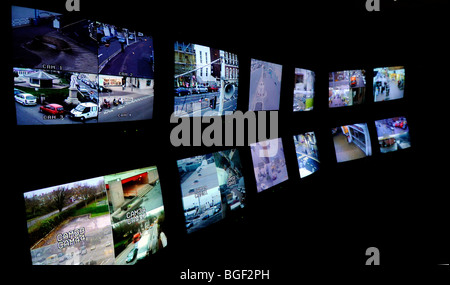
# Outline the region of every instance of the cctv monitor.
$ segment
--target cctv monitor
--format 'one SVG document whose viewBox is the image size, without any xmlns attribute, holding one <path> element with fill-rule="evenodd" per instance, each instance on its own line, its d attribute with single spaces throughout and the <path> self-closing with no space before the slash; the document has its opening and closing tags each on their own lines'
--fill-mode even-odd
<svg viewBox="0 0 450 285">
<path fill-rule="evenodd" d="M 391 118 L 380 120 L 375 121 L 376 130 L 377 130 L 378 141 L 380 148 L 380 152 L 383 153 L 391 152 L 404 149 L 411 147 L 410 137 L 409 132 L 409 126 L 407 121 L 405 117 L 394 117 Z"/>
<path fill-rule="evenodd" d="M 187 116 L 191 117 L 200 116 L 218 116 L 230 114 L 236 110 L 237 106 L 237 101 L 239 81 L 239 63 L 238 56 L 234 53 L 207 46 L 196 44 L 175 41 L 174 44 L 175 63 L 174 86 L 174 114 L 180 117 Z"/>
<path fill-rule="evenodd" d="M 190 233 L 200 230 L 220 221 L 228 216 L 233 212 L 245 207 L 246 203 L 246 191 L 238 149 L 232 149 L 224 151 L 182 159 L 177 161 L 180 178 L 183 205 L 187 232 Z"/>
<path fill-rule="evenodd" d="M 307 132 L 307 133 L 296 135 L 294 137 L 294 141 L 299 170 L 300 176 L 302 178 L 310 175 L 319 170 L 320 166 L 320 161 L 319 161 L 316 137 L 314 132 Z"/>
<path fill-rule="evenodd" d="M 110 209 L 110 222 L 112 226 L 112 232 L 114 239 L 115 265 L 133 265 L 149 259 L 155 253 L 167 246 L 167 238 L 165 232 L 165 214 L 158 172 L 156 166 L 152 166 L 104 176 L 104 181 Z"/>
<path fill-rule="evenodd" d="M 293 112 L 304 111 L 308 111 L 313 110 L 314 100 L 314 94 L 315 74 L 313 71 L 299 68 L 295 68 L 295 79 L 294 92 Z"/>
<path fill-rule="evenodd" d="M 64 70 L 74 72 L 97 73 L 97 48 L 95 22 L 80 18 L 76 13 L 62 14 L 38 9 L 28 8 L 17 6 L 11 6 L 12 43 L 13 49 L 12 60 L 13 66 L 24 68 L 37 68 L 57 70 Z"/>
<path fill-rule="evenodd" d="M 99 110 L 98 123 L 132 121 L 152 119 L 153 115 L 154 89 L 154 81 L 150 78 L 144 78 L 99 74 L 98 79 L 98 102 Z"/>
<path fill-rule="evenodd" d="M 68 124 L 97 123 L 98 115 L 98 77 L 97 73 L 90 73 L 59 71 L 44 69 L 40 69 L 13 67 L 14 79 L 14 95 L 16 111 L 17 125 L 47 125 Z"/>
<path fill-rule="evenodd" d="M 363 104 L 365 100 L 366 84 L 365 74 L 365 70 L 344 70 L 346 71 L 329 72 L 329 108 L 343 107 L 356 105 Z"/>
<path fill-rule="evenodd" d="M 404 94 L 405 80 L 405 68 L 402 66 L 397 66 L 393 67 L 386 67 L 374 68 L 373 86 L 373 90 L 374 102 L 378 102 L 385 101 L 394 100 L 403 98 Z"/>
<path fill-rule="evenodd" d="M 143 78 L 154 79 L 154 53 L 153 40 L 152 36 L 144 34 L 142 32 L 127 28 L 105 23 L 95 22 L 96 34 L 96 38 L 98 45 L 98 73 L 106 75 L 125 76 Z"/>
<path fill-rule="evenodd" d="M 281 138 L 277 138 L 260 142 L 254 143 L 250 145 L 253 164 L 258 193 L 270 188 L 284 181 L 288 180 L 288 176 L 285 157 Z"/>
<path fill-rule="evenodd" d="M 249 110 L 254 111 L 258 111 L 279 110 L 282 73 L 282 65 L 278 64 L 255 59 L 251 59 L 251 65 L 249 99 Z"/>
<path fill-rule="evenodd" d="M 26 217 L 32 264 L 37 265 L 114 265 L 114 244 L 110 218 L 110 210 L 108 206 L 108 200 L 103 177 L 99 177 L 45 188 L 24 193 Z"/>
<path fill-rule="evenodd" d="M 333 139 L 335 151 L 337 162 L 343 162 L 358 159 L 372 155 L 372 151 L 370 137 L 368 128 L 366 123 L 358 123 L 360 124 L 345 125 L 338 127 L 332 129 Z"/>
</svg>

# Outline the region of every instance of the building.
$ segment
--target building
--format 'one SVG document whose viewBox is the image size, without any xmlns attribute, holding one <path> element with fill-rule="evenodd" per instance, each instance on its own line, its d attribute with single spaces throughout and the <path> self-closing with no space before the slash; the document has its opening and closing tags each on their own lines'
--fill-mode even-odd
<svg viewBox="0 0 450 285">
<path fill-rule="evenodd" d="M 195 50 L 193 44 L 186 44 L 182 42 L 175 42 L 174 47 L 175 59 L 174 57 L 175 65 L 175 79 L 174 86 L 177 87 L 183 86 L 188 87 L 192 86 L 195 78 L 194 72 L 188 73 L 196 68 L 196 55 Z"/>
<path fill-rule="evenodd" d="M 200 68 L 196 72 L 196 83 L 201 84 L 205 86 L 209 86 L 215 84 L 216 80 L 212 75 L 211 55 L 211 51 L 209 47 L 200 45 L 194 45 L 196 65 L 196 68 Z"/>
</svg>

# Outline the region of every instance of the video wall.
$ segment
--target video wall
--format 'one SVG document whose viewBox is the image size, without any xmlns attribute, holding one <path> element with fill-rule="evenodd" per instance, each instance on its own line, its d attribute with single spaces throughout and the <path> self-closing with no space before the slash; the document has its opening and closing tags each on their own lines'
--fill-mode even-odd
<svg viewBox="0 0 450 285">
<path fill-rule="evenodd" d="M 89 124 L 149 120 L 153 118 L 155 57 L 152 36 L 129 28 L 41 10 L 12 6 L 12 16 L 14 95 L 17 125 Z M 174 191 L 160 188 L 157 165 L 102 176 L 25 192 L 24 199 L 32 265 L 117 265 L 134 264 L 147 259 L 167 246 L 166 223 L 162 191 Z M 289 142 L 283 137 L 255 142 L 246 147 L 251 157 L 241 157 L 240 148 L 211 152 L 167 162 L 177 165 L 179 173 L 170 173 L 179 183 L 179 191 L 187 234 L 204 230 L 246 208 L 249 191 L 261 196 L 296 176 L 302 179 L 313 176 L 321 170 L 320 143 L 315 129 L 290 135 Z M 173 90 L 173 111 L 176 116 L 187 117 L 222 116 L 238 110 L 238 93 L 248 92 L 248 111 L 278 111 L 282 100 L 283 64 L 250 58 L 248 90 L 239 90 L 239 73 L 242 68 L 238 54 L 206 45 L 175 41 L 173 62 L 163 63 L 174 65 Z M 406 116 L 359 122 L 350 121 L 327 130 L 333 143 L 337 164 L 410 148 L 411 142 Z M 334 108 L 369 104 L 366 76 L 373 74 L 373 102 L 403 99 L 405 92 L 405 66 L 376 67 L 366 74 L 366 68 L 329 72 L 328 89 L 328 108 Z M 292 113 L 315 112 L 314 104 L 318 99 L 315 71 L 297 67 L 291 71 L 284 67 L 284 74 L 291 72 L 294 79 L 290 92 L 294 99 L 288 103 Z M 242 159 L 252 162 L 252 177 L 244 177 Z M 287 162 L 291 156 L 295 159 L 298 173 L 288 173 Z M 248 187 L 248 180 L 255 181 L 256 189 Z M 162 97 L 170 94 L 155 94 Z"/>
</svg>

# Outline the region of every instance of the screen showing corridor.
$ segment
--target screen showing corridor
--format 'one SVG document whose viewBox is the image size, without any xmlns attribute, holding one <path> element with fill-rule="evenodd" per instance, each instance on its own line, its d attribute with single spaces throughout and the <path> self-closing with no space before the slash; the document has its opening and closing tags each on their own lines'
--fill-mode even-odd
<svg viewBox="0 0 450 285">
<path fill-rule="evenodd" d="M 343 162 L 362 158 L 368 156 L 372 156 L 372 151 L 370 137 L 368 128 L 366 123 L 359 123 L 361 124 L 346 125 L 338 127 L 332 129 L 333 139 L 335 151 L 337 162 Z"/>
</svg>

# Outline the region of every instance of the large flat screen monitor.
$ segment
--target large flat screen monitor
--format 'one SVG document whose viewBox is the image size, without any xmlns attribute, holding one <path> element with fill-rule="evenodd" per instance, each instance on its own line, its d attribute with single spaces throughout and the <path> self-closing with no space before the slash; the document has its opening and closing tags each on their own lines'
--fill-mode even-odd
<svg viewBox="0 0 450 285">
<path fill-rule="evenodd" d="M 157 169 L 153 166 L 54 186 L 24 193 L 24 198 L 32 265 L 118 265 L 133 264 L 139 261 L 144 260 L 167 245 L 167 238 L 164 232 L 165 227 L 164 208 Z"/>
</svg>

